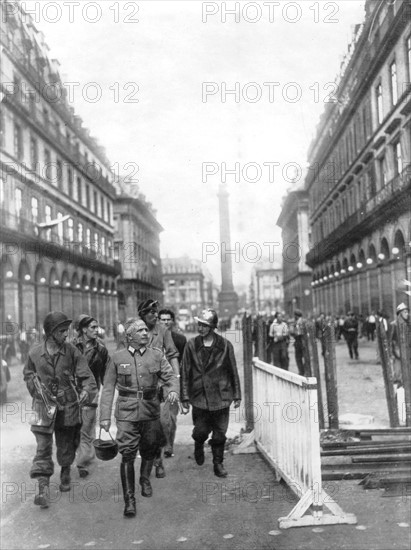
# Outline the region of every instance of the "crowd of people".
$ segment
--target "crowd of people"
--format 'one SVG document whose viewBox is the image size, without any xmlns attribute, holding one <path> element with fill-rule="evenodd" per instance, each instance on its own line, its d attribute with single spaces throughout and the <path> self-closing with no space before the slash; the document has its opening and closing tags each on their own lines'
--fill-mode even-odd
<svg viewBox="0 0 411 550">
<path fill-rule="evenodd" d="M 333 325 L 336 340 L 346 340 L 349 358 L 355 361 L 360 359 L 359 352 L 359 339 L 375 342 L 377 324 L 381 324 L 384 328 L 389 346 L 389 352 L 394 364 L 394 382 L 401 384 L 400 367 L 394 361 L 400 359 L 400 344 L 398 334 L 398 322 L 409 323 L 409 307 L 404 303 L 400 303 L 396 310 L 396 319 L 390 320 L 383 310 L 373 311 L 368 315 L 356 314 L 352 311 L 348 311 L 346 315 L 326 315 L 322 312 L 316 317 L 304 316 L 301 310 L 295 308 L 293 318 L 286 320 L 283 312 L 277 312 L 273 315 L 266 318 L 265 322 L 266 356 L 268 362 L 285 370 L 289 370 L 289 344 L 293 343 L 295 354 L 295 359 L 299 374 L 304 376 L 308 374 L 305 367 L 303 330 L 307 320 L 314 322 L 316 338 L 321 342 L 322 355 L 325 355 L 325 334 L 327 326 Z M 255 322 L 252 333 L 255 346 L 257 346 L 257 328 Z M 377 345 L 376 363 L 381 362 Z"/>
<path fill-rule="evenodd" d="M 141 459 L 139 481 L 142 497 L 151 497 L 153 493 L 150 478 L 153 467 L 157 478 L 167 477 L 163 459 L 173 457 L 178 413 L 187 414 L 192 409 L 194 452 L 195 462 L 201 466 L 205 462 L 204 445 L 210 435 L 214 475 L 225 478 L 227 474 L 223 462 L 230 406 L 239 407 L 241 400 L 240 383 L 232 344 L 216 332 L 218 317 L 214 309 L 204 310 L 196 319 L 198 335 L 188 341 L 176 325 L 173 311 L 166 308 L 159 310 L 157 301 L 149 299 L 139 304 L 135 317 L 126 320 L 116 332 L 118 348 L 111 355 L 100 336 L 98 320 L 87 313 L 80 314 L 74 321 L 58 310 L 48 313 L 43 322 L 44 337 L 27 349 L 23 372 L 24 380 L 33 399 L 31 429 L 36 439 L 37 447 L 29 475 L 38 482 L 34 503 L 44 509 L 50 506 L 49 481 L 54 472 L 53 451 L 53 433 L 55 438 L 57 463 L 60 467 L 60 492 L 70 491 L 72 482 L 72 466 L 76 462 L 78 477 L 83 478 L 92 475 L 95 457 L 96 425 L 110 433 L 114 395 L 118 394 L 114 414 L 117 429 L 115 442 L 121 456 L 120 475 L 124 500 L 124 517 L 136 516 L 135 460 L 139 452 Z M 76 336 L 69 341 L 69 326 L 74 328 Z M 97 420 L 98 407 L 101 414 Z"/>
</svg>

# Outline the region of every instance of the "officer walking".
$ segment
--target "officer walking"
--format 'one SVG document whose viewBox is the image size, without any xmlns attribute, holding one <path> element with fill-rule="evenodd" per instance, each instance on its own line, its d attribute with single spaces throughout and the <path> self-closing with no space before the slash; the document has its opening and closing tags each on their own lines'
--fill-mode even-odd
<svg viewBox="0 0 411 550">
<path fill-rule="evenodd" d="M 49 479 L 55 470 L 52 458 L 52 444 L 54 432 L 57 450 L 57 461 L 61 468 L 61 482 L 59 487 L 61 492 L 70 491 L 71 482 L 70 469 L 74 461 L 78 444 L 81 418 L 80 407 L 93 400 L 97 392 L 96 383 L 85 358 L 72 344 L 66 342 L 71 321 L 64 313 L 57 311 L 46 315 L 43 325 L 46 340 L 33 346 L 29 351 L 27 361 L 23 371 L 25 381 L 29 392 L 33 398 L 34 417 L 31 422 L 31 430 L 36 437 L 37 449 L 30 472 L 30 477 L 39 480 L 38 493 L 35 497 L 34 503 L 45 509 L 49 506 Z"/>
<path fill-rule="evenodd" d="M 157 385 L 160 379 L 166 393 L 166 400 L 174 404 L 179 398 L 179 381 L 163 353 L 160 349 L 148 347 L 148 328 L 141 319 L 131 319 L 125 323 L 126 348 L 115 352 L 106 372 L 100 405 L 100 427 L 108 431 L 110 427 L 111 412 L 115 389 L 119 389 L 115 415 L 117 422 L 117 441 L 122 458 L 120 473 L 125 504 L 124 515 L 130 517 L 136 516 L 134 461 L 139 450 L 141 457 L 140 481 L 142 497 L 152 497 L 152 489 L 149 478 L 158 449 L 164 442 L 160 419 L 160 404 Z"/>
<path fill-rule="evenodd" d="M 148 329 L 148 346 L 158 348 L 163 351 L 175 374 L 178 378 L 180 377 L 179 366 L 179 353 L 174 343 L 170 330 L 158 321 L 158 301 L 150 299 L 138 304 L 138 314 L 145 323 Z M 161 396 L 162 392 L 160 385 L 161 413 L 163 430 L 167 428 L 171 423 L 169 405 L 165 406 L 164 400 Z M 162 459 L 163 451 L 162 447 L 160 447 L 154 463 L 155 467 L 155 474 L 157 478 L 164 478 L 166 475 Z"/>
<path fill-rule="evenodd" d="M 80 442 L 77 455 L 77 467 L 81 478 L 89 476 L 89 468 L 91 463 L 95 457 L 95 450 L 92 443 L 95 438 L 96 417 L 97 411 L 99 391 L 103 383 L 105 372 L 111 360 L 107 350 L 103 343 L 97 335 L 99 326 L 98 322 L 92 317 L 85 314 L 80 314 L 75 323 L 75 327 L 78 333 L 78 337 L 73 340 L 73 343 L 82 354 L 86 357 L 88 364 L 95 379 L 98 391 L 93 401 L 87 405 L 82 406 L 82 423 L 80 435 Z"/>
</svg>

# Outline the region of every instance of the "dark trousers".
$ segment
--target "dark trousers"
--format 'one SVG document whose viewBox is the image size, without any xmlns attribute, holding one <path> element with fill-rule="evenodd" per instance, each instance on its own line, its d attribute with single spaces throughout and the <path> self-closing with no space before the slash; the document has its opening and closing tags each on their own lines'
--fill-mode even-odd
<svg viewBox="0 0 411 550">
<path fill-rule="evenodd" d="M 297 342 L 297 340 L 294 346 L 295 348 L 295 358 L 298 369 L 298 371 L 301 376 L 305 376 L 305 363 L 304 358 L 303 347 L 302 342 Z"/>
<path fill-rule="evenodd" d="M 37 446 L 36 454 L 34 458 L 30 472 L 30 477 L 35 478 L 41 476 L 51 476 L 54 472 L 54 464 L 52 459 L 53 439 L 53 433 L 46 433 L 32 430 L 36 438 Z M 54 432 L 57 451 L 56 455 L 58 464 L 62 467 L 69 466 L 73 464 L 80 437 L 80 423 L 79 425 L 68 427 L 55 427 Z"/>
<path fill-rule="evenodd" d="M 143 460 L 153 460 L 158 452 L 159 448 L 165 444 L 165 440 L 164 435 L 159 418 L 152 420 L 134 422 L 130 421 L 117 421 L 117 435 L 116 440 L 118 444 L 119 450 L 124 462 L 135 460 L 138 450 Z"/>
<path fill-rule="evenodd" d="M 346 336 L 346 340 L 351 360 L 353 358 L 358 359 L 358 338 L 356 334 L 354 335 L 350 335 L 350 334 Z"/>
<path fill-rule="evenodd" d="M 179 410 L 179 405 L 177 402 L 172 404 L 168 401 L 160 403 L 161 412 L 160 417 L 163 430 L 166 441 L 164 449 L 166 451 L 173 453 L 174 443 L 176 432 L 177 422 L 177 418 Z"/>
<path fill-rule="evenodd" d="M 289 362 L 288 349 L 286 344 L 282 342 L 273 344 L 273 362 L 274 366 L 281 368 L 288 371 L 289 366 Z"/>
<path fill-rule="evenodd" d="M 211 445 L 224 445 L 229 422 L 229 407 L 215 411 L 210 411 L 192 406 L 192 416 L 194 427 L 192 436 L 195 441 L 202 444 L 206 441 L 211 431 L 212 435 Z"/>
</svg>

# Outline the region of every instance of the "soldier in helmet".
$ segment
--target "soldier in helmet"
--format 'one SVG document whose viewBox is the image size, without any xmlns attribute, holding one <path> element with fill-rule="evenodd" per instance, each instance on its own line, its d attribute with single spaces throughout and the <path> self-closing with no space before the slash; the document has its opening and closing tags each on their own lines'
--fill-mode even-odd
<svg viewBox="0 0 411 550">
<path fill-rule="evenodd" d="M 128 518 L 136 515 L 134 461 L 139 450 L 141 457 L 140 481 L 142 497 L 152 497 L 152 489 L 149 478 L 158 449 L 164 444 L 160 418 L 160 404 L 158 392 L 158 381 L 161 380 L 167 393 L 166 399 L 173 405 L 179 398 L 179 382 L 162 350 L 148 346 L 149 337 L 147 325 L 141 319 L 131 319 L 125 323 L 125 331 L 127 347 L 114 353 L 113 359 L 106 372 L 100 407 L 100 426 L 109 431 L 112 405 L 116 386 L 118 390 L 118 400 L 116 405 L 117 441 L 122 458 L 120 473 L 125 503 L 124 514 Z"/>
<path fill-rule="evenodd" d="M 103 383 L 106 370 L 111 360 L 106 347 L 98 336 L 98 331 L 99 325 L 96 319 L 86 314 L 80 314 L 74 324 L 79 335 L 72 342 L 82 354 L 86 357 L 88 364 L 95 379 L 98 391 Z M 82 407 L 82 425 L 80 435 L 80 441 L 77 454 L 77 466 L 80 477 L 85 478 L 89 473 L 89 467 L 95 456 L 95 451 L 92 443 L 95 438 L 96 415 L 98 403 L 98 392 L 92 402 Z"/>
<path fill-rule="evenodd" d="M 241 392 L 239 378 L 232 343 L 214 332 L 218 323 L 217 313 L 212 309 L 207 309 L 202 312 L 201 316 L 193 318 L 197 321 L 199 336 L 189 340 L 185 348 L 181 368 L 181 399 L 184 409 L 188 412 L 189 404 L 192 404 L 192 414 L 194 427 L 192 436 L 195 442 L 194 455 L 197 464 L 201 466 L 204 462 L 204 443 L 212 431 L 211 447 L 213 456 L 214 474 L 219 477 L 226 477 L 227 473 L 223 466 L 224 450 L 229 419 L 230 404 L 234 401 L 235 408 L 239 407 L 241 400 Z"/>
<path fill-rule="evenodd" d="M 86 358 L 71 344 L 66 342 L 71 321 L 64 313 L 57 311 L 46 315 L 43 325 L 45 336 L 44 341 L 35 345 L 30 349 L 23 373 L 28 390 L 33 398 L 32 408 L 34 412 L 31 429 L 37 440 L 37 449 L 30 473 L 31 478 L 38 479 L 39 489 L 34 502 L 44 508 L 49 507 L 49 479 L 55 470 L 52 458 L 52 441 L 54 432 L 57 450 L 57 461 L 61 468 L 60 492 L 70 491 L 70 469 L 73 462 L 78 444 L 81 418 L 80 413 L 80 406 L 93 400 L 97 391 L 95 380 L 88 366 Z"/>
</svg>

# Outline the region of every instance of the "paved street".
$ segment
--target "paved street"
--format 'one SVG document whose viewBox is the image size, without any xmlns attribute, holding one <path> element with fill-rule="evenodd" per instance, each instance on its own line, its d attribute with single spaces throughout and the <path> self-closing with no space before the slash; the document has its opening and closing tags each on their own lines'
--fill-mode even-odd
<svg viewBox="0 0 411 550">
<path fill-rule="evenodd" d="M 326 488 L 344 510 L 357 515 L 359 525 L 325 527 L 321 529 L 303 528 L 278 531 L 277 518 L 289 514 L 295 502 L 284 485 L 275 482 L 273 473 L 258 454 L 233 455 L 228 450 L 225 461 L 229 476 L 223 481 L 212 475 L 211 452 L 208 448 L 205 465 L 198 467 L 193 460 L 191 433 L 191 415 L 180 416 L 174 457 L 166 460 L 167 478 L 153 480 L 153 498 L 137 498 L 137 518 L 128 520 L 122 517 L 123 506 L 119 474 L 120 456 L 109 462 L 96 461 L 94 470 L 88 479 L 79 479 L 74 471 L 72 490 L 64 494 L 59 494 L 57 469 L 52 479 L 52 507 L 48 510 L 41 510 L 33 505 L 34 484 L 27 475 L 35 448 L 34 439 L 24 418 L 25 410 L 29 410 L 29 400 L 21 378 L 21 366 L 16 363 L 12 366 L 12 379 L 9 398 L 11 403 L 2 406 L 1 458 L 2 494 L 2 549 L 44 548 L 59 549 L 79 548 L 122 549 L 134 548 L 174 550 L 178 548 L 196 550 L 205 548 L 250 549 L 368 549 L 409 548 L 410 497 L 383 498 L 379 490 L 366 491 L 356 482 L 328 483 Z M 374 423 L 388 424 L 381 377 L 381 367 L 373 362 L 375 345 L 360 343 L 360 363 L 342 361 L 348 355 L 345 345 L 337 344 L 341 403 L 339 413 L 354 412 L 374 415 Z M 234 438 L 244 425 L 243 417 L 233 412 L 229 437 Z M 241 366 L 241 344 L 234 342 Z"/>
</svg>

